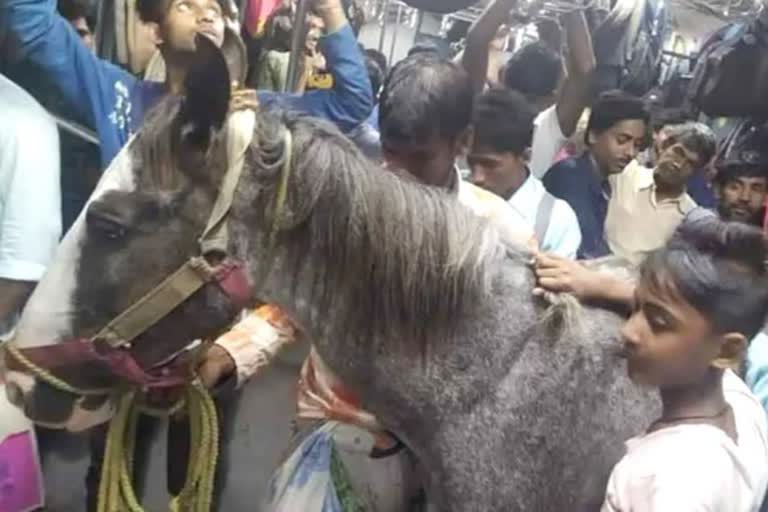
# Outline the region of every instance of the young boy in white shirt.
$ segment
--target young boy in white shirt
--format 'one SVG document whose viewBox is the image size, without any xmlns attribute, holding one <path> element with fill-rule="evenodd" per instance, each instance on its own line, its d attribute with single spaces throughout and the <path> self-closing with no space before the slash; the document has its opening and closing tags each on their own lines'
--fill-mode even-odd
<svg viewBox="0 0 768 512">
<path fill-rule="evenodd" d="M 648 427 L 645 434 L 629 440 L 627 453 L 614 469 L 608 484 L 603 512 L 665 512 L 670 511 L 755 512 L 760 508 L 768 483 L 768 430 L 765 413 L 758 401 L 732 370 L 739 367 L 746 351 L 747 343 L 762 327 L 768 312 L 768 275 L 764 263 L 767 255 L 761 231 L 743 224 L 725 223 L 712 215 L 682 224 L 667 246 L 652 253 L 641 267 L 639 281 L 635 292 L 634 311 L 622 330 L 629 375 L 635 382 L 659 388 L 663 409 L 661 417 Z"/>
</svg>

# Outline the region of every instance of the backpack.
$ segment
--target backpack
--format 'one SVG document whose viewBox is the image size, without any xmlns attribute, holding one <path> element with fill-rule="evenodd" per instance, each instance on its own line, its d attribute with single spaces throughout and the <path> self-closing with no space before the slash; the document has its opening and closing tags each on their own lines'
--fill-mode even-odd
<svg viewBox="0 0 768 512">
<path fill-rule="evenodd" d="M 768 36 L 768 32 L 758 19 L 750 24 L 734 24 L 718 31 L 704 43 L 695 67 L 690 87 L 689 98 L 691 104 L 711 117 L 768 117 Z"/>
</svg>

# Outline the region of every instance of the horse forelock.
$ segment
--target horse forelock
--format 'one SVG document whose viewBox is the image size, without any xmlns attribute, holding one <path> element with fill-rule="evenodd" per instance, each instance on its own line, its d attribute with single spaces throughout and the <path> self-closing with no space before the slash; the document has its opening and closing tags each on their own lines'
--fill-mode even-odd
<svg viewBox="0 0 768 512">
<path fill-rule="evenodd" d="M 345 312 L 344 326 L 346 335 L 353 337 L 376 335 L 423 347 L 432 339 L 453 330 L 468 310 L 480 304 L 489 291 L 495 262 L 501 258 L 505 250 L 495 229 L 460 204 L 455 197 L 441 190 L 409 182 L 371 163 L 334 128 L 325 123 L 303 118 L 260 119 L 251 156 L 251 164 L 263 178 L 256 202 L 264 212 L 265 226 L 269 230 L 275 206 L 276 185 L 284 157 L 284 129 L 290 129 L 293 135 L 292 171 L 284 217 L 279 218 L 279 238 L 297 271 L 292 272 L 294 280 L 305 274 L 298 269 L 308 264 L 323 270 L 315 272 L 309 299 L 321 316 Z M 344 306 L 339 309 L 339 300 L 344 300 Z"/>
</svg>

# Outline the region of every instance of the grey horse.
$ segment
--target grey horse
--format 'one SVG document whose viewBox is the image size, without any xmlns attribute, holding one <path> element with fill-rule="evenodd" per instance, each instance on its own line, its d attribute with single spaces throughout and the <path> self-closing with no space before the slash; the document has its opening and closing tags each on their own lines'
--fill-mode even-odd
<svg viewBox="0 0 768 512">
<path fill-rule="evenodd" d="M 553 305 L 531 294 L 535 284 L 527 250 L 507 244 L 496 230 L 445 193 L 410 182 L 370 164 L 347 139 L 328 123 L 286 114 L 260 113 L 229 217 L 229 256 L 244 263 L 256 298 L 280 305 L 314 342 L 323 360 L 360 396 L 364 405 L 417 456 L 430 503 L 440 511 L 574 511 L 599 509 L 610 470 L 624 452 L 624 441 L 644 430 L 658 412 L 657 398 L 629 382 L 617 338 L 620 316 L 607 310 L 585 306 L 567 316 L 552 311 Z M 221 54 L 202 42 L 186 98 L 170 98 L 157 107 L 96 192 L 83 216 L 63 242 L 52 267 L 29 302 L 14 341 L 21 347 L 59 343 L 91 334 L 165 278 L 195 252 L 227 166 L 225 121 L 229 84 Z M 189 340 L 222 332 L 235 314 L 221 290 L 211 283 L 135 340 L 129 351 L 142 366 L 149 369 L 180 350 Z M 33 419 L 64 428 L 80 428 L 108 419 L 111 409 L 108 398 L 83 400 L 56 390 L 20 370 L 7 374 L 9 394 Z M 81 387 L 118 386 L 119 380 L 74 367 L 58 374 Z M 278 199 L 281 180 L 287 179 L 285 202 Z"/>
</svg>

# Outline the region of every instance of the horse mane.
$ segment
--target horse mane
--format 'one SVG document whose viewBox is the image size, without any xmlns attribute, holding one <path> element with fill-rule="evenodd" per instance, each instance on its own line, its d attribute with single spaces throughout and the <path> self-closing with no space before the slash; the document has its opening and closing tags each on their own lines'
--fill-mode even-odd
<svg viewBox="0 0 768 512">
<path fill-rule="evenodd" d="M 293 137 L 292 167 L 284 216 L 278 219 L 278 242 L 286 247 L 294 266 L 294 287 L 309 257 L 317 268 L 308 299 L 318 310 L 320 317 L 339 314 L 339 295 L 344 294 L 346 317 L 340 323 L 348 336 L 383 336 L 425 348 L 430 340 L 455 330 L 469 310 L 480 305 L 490 290 L 493 265 L 507 251 L 494 228 L 471 212 L 445 191 L 407 181 L 367 160 L 348 139 L 328 123 L 285 114 L 281 117 L 260 115 L 251 149 L 250 161 L 259 184 L 256 202 L 263 215 L 266 230 L 272 226 L 276 189 L 284 157 L 284 130 L 291 130 Z"/>
</svg>

